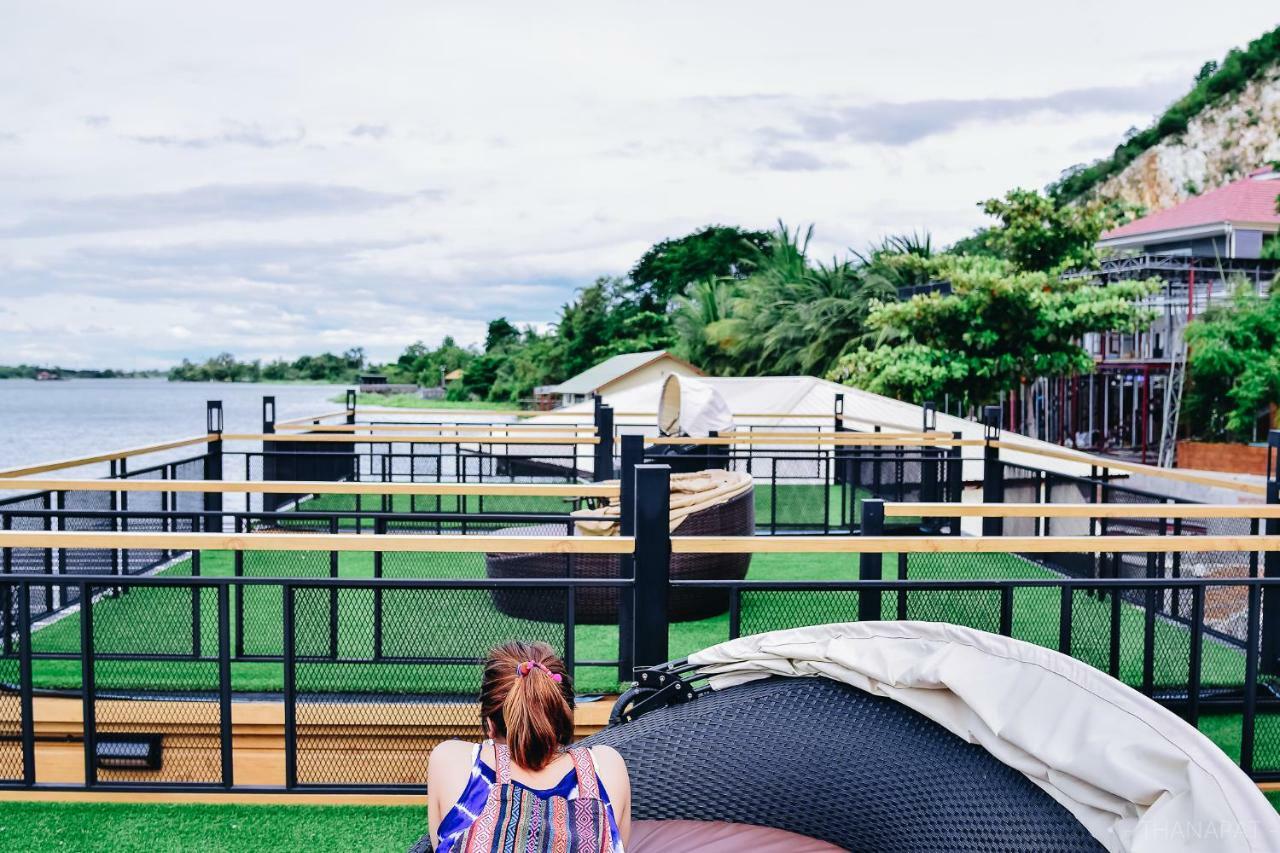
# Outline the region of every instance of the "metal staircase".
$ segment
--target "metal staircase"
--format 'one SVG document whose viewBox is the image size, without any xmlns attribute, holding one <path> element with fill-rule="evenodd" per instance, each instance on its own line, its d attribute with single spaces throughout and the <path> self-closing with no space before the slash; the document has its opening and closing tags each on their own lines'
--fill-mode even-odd
<svg viewBox="0 0 1280 853">
<path fill-rule="evenodd" d="M 1185 380 L 1188 346 L 1184 336 L 1171 362 L 1168 378 L 1165 388 L 1163 412 L 1163 421 L 1157 463 L 1160 467 L 1169 468 L 1174 466 L 1179 418 Z"/>
</svg>

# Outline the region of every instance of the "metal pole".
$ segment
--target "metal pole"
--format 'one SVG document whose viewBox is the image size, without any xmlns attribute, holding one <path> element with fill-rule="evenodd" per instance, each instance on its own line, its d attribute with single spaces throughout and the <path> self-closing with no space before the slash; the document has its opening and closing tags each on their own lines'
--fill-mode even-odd
<svg viewBox="0 0 1280 853">
<path fill-rule="evenodd" d="M 669 660 L 668 631 L 669 621 L 668 602 L 671 550 L 669 527 L 670 503 L 670 467 L 666 465 L 640 464 L 635 467 L 635 581 L 634 591 L 635 623 L 634 660 L 637 667 L 656 666 Z"/>
<path fill-rule="evenodd" d="M 963 467 L 962 446 L 958 443 L 963 437 L 963 432 L 955 431 L 951 434 L 956 443 L 947 452 L 947 492 L 946 500 L 955 504 L 961 503 L 963 496 Z M 961 517 L 950 518 L 950 535 L 957 536 L 961 535 Z"/>
<path fill-rule="evenodd" d="M 875 536 L 882 535 L 884 530 L 884 501 L 880 499 L 865 499 L 862 503 L 862 515 L 861 536 Z M 860 588 L 858 592 L 858 621 L 879 621 L 882 617 L 881 610 L 880 591 Z M 883 581 L 883 553 L 865 553 L 859 554 L 859 579 L 865 581 Z"/>
<path fill-rule="evenodd" d="M 33 677 L 31 647 L 30 587 L 23 583 L 17 588 L 19 633 L 18 640 L 19 662 L 20 722 L 23 762 L 23 783 L 28 786 L 36 784 L 36 764 L 35 755 Z"/>
<path fill-rule="evenodd" d="M 940 468 L 943 453 L 937 448 L 921 446 L 921 501 L 926 502 L 937 502 L 939 497 Z M 928 433 L 936 430 L 936 404 L 932 402 L 925 402 L 922 407 L 922 431 Z M 922 518 L 921 532 L 937 532 L 937 518 Z"/>
<path fill-rule="evenodd" d="M 1262 611 L 1260 667 L 1262 672 L 1269 675 L 1280 674 L 1280 586 L 1267 586 L 1262 593 Z M 1280 503 L 1280 430 L 1270 430 L 1268 434 L 1267 455 L 1266 502 L 1270 504 Z M 1280 552 L 1266 551 L 1263 560 L 1263 576 L 1269 578 L 1280 578 Z M 1268 536 L 1280 535 L 1280 519 L 1270 518 L 1265 520 L 1265 530 Z"/>
<path fill-rule="evenodd" d="M 220 733 L 221 772 L 223 788 L 232 788 L 234 784 L 231 654 L 230 588 L 226 584 L 217 586 L 217 619 L 218 641 L 217 647 L 219 678 L 219 711 Z M 199 597 L 199 587 L 194 590 Z"/>
<path fill-rule="evenodd" d="M 937 407 L 936 402 L 930 401 L 925 401 L 922 406 L 922 431 L 927 432 L 933 431 L 937 429 Z"/>
<path fill-rule="evenodd" d="M 597 482 L 613 479 L 614 475 L 613 466 L 613 450 L 614 410 L 609 406 L 597 404 L 594 411 L 597 443 L 595 449 L 593 480 Z"/>
<path fill-rule="evenodd" d="M 266 396 L 264 395 L 262 399 L 262 433 L 267 434 L 275 433 L 276 409 L 276 398 L 273 396 Z"/>
<path fill-rule="evenodd" d="M 206 412 L 207 430 L 208 434 L 217 437 L 208 442 L 204 459 L 203 478 L 208 481 L 223 480 L 223 443 L 221 438 L 224 428 L 222 401 L 207 401 Z M 221 492 L 205 492 L 203 498 L 203 507 L 206 513 L 220 514 L 223 509 L 223 496 Z M 203 523 L 207 531 L 211 519 L 207 515 Z M 219 531 L 221 527 L 220 515 L 217 520 Z"/>
<path fill-rule="evenodd" d="M 347 389 L 346 394 L 346 405 L 345 403 L 346 415 L 345 420 L 348 425 L 355 424 L 356 420 L 357 397 L 357 393 L 356 389 Z"/>
<path fill-rule="evenodd" d="M 285 584 L 283 590 L 283 646 L 282 650 L 284 683 L 283 688 L 285 759 L 285 786 L 288 791 L 297 786 L 296 698 L 295 629 L 294 623 L 295 611 L 295 588 L 291 585 Z"/>
<path fill-rule="evenodd" d="M 95 666 L 92 595 L 92 587 L 82 581 L 78 586 L 80 610 L 82 685 L 82 718 L 85 776 L 85 787 L 92 787 L 97 784 L 96 742 Z"/>
<path fill-rule="evenodd" d="M 620 437 L 621 450 L 619 535 L 632 537 L 635 533 L 636 493 L 635 468 L 643 463 L 644 437 L 638 434 L 625 434 Z M 634 594 L 632 590 L 620 589 L 619 594 L 618 621 L 619 631 L 618 644 L 619 666 L 619 681 L 626 682 L 632 680 L 634 671 L 635 627 Z M 635 579 L 635 559 L 633 554 L 625 554 L 620 556 L 620 577 L 624 579 Z"/>
<path fill-rule="evenodd" d="M 993 446 L 992 442 L 1000 438 L 1001 407 L 997 406 L 986 406 L 984 410 L 984 437 L 986 442 L 984 449 L 983 503 L 1003 503 L 1004 497 L 1003 464 L 1000 460 L 999 448 Z M 983 518 L 982 525 L 983 536 L 996 536 L 1003 535 L 1003 519 L 993 517 Z"/>
</svg>

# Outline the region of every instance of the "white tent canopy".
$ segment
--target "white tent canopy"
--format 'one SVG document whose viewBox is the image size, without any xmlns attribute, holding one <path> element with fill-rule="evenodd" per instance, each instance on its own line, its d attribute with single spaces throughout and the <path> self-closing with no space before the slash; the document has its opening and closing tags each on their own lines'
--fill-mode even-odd
<svg viewBox="0 0 1280 853">
<path fill-rule="evenodd" d="M 779 428 L 833 427 L 836 394 L 844 394 L 844 425 L 850 429 L 870 432 L 877 426 L 888 431 L 920 431 L 923 426 L 923 407 L 814 377 L 795 376 L 787 377 L 702 377 L 695 381 L 717 392 L 726 402 L 738 427 L 762 426 Z M 647 428 L 648 434 L 654 434 L 662 387 L 661 381 L 603 396 L 603 401 L 615 410 L 615 422 L 624 432 Z M 1075 476 L 1089 476 L 1089 464 L 1004 449 L 1001 453 L 1003 461 Z M 983 439 L 985 430 L 981 424 L 938 412 L 935 427 L 942 433 L 959 432 L 964 439 Z M 590 419 L 594 404 L 587 402 L 558 409 L 546 416 L 531 417 L 530 422 L 564 423 L 566 414 Z M 1061 451 L 1062 447 L 1002 430 L 1000 440 L 1034 449 Z M 964 464 L 964 478 L 971 482 L 982 478 L 982 461 L 973 458 Z M 971 458 L 976 455 L 970 448 L 964 455 Z"/>
</svg>

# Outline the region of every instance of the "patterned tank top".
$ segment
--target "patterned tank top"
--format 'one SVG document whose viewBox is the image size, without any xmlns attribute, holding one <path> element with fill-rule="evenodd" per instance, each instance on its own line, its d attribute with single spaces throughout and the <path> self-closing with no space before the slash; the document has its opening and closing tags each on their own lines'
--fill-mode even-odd
<svg viewBox="0 0 1280 853">
<path fill-rule="evenodd" d="M 473 760 L 468 783 L 457 802 L 443 818 L 438 828 L 439 846 L 434 853 L 462 853 L 468 832 L 483 812 L 492 790 L 498 783 L 498 773 L 483 762 L 480 756 L 483 743 L 473 747 Z M 556 785 L 548 789 L 533 789 L 507 777 L 511 785 L 544 800 L 555 798 L 574 800 L 579 797 L 578 771 L 571 768 Z M 605 805 L 609 829 L 610 847 L 601 853 L 625 853 L 611 804 L 602 781 L 596 778 L 597 796 Z M 593 764 L 588 751 L 584 750 L 588 764 Z M 501 761 L 498 747 L 495 743 L 495 755 Z"/>
</svg>

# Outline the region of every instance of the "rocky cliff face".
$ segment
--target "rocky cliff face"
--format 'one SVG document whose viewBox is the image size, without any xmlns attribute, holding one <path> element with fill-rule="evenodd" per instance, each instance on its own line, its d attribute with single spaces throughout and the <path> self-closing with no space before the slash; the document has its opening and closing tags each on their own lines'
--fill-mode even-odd
<svg viewBox="0 0 1280 853">
<path fill-rule="evenodd" d="M 1271 161 L 1280 161 L 1280 64 L 1250 82 L 1239 94 L 1203 112 L 1189 122 L 1186 133 L 1168 139 L 1143 153 L 1121 172 L 1098 186 L 1097 195 L 1120 199 L 1141 205 L 1150 212 L 1170 207 L 1189 197 L 1234 181 Z"/>
</svg>

